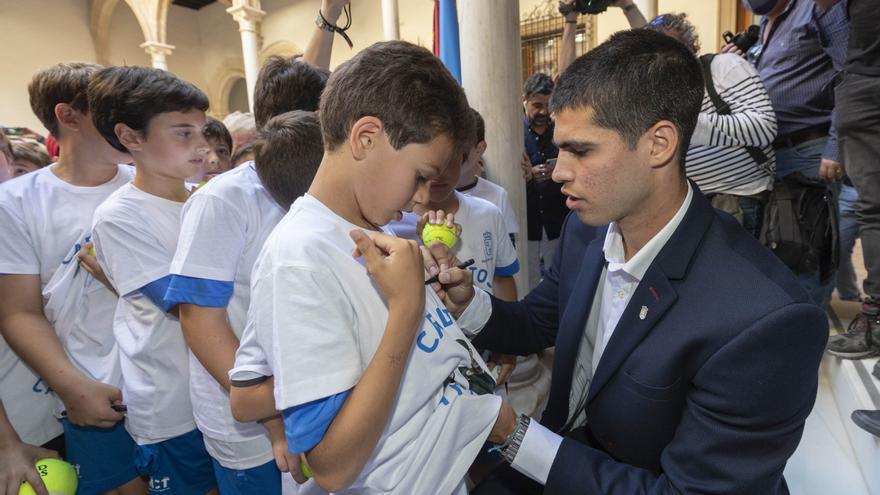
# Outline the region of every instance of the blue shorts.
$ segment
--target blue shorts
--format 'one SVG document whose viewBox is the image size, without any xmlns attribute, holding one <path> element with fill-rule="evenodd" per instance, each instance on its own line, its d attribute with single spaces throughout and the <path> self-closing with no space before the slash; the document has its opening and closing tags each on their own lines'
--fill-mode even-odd
<svg viewBox="0 0 880 495">
<path fill-rule="evenodd" d="M 182 435 L 154 444 L 136 446 L 134 460 L 135 465 L 141 474 L 149 476 L 149 494 L 176 495 L 203 495 L 217 486 L 210 457 L 205 448 L 202 434 L 196 429 Z"/>
<path fill-rule="evenodd" d="M 222 466 L 216 460 L 212 460 L 219 488 L 221 495 L 249 495 L 256 494 L 281 495 L 281 474 L 274 460 L 268 462 L 262 465 L 242 470 L 231 469 Z"/>
<path fill-rule="evenodd" d="M 71 423 L 65 418 L 62 423 L 65 436 L 67 459 L 76 469 L 78 478 L 78 495 L 92 495 L 107 492 L 140 476 L 133 462 L 133 455 L 136 445 L 126 430 L 122 421 L 108 429 L 78 426 Z"/>
</svg>

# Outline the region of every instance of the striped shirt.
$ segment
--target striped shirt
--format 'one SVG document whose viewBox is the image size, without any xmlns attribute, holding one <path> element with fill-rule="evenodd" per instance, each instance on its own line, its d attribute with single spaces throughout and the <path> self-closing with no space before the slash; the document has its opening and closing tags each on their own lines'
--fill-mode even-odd
<svg viewBox="0 0 880 495">
<path fill-rule="evenodd" d="M 743 58 L 733 54 L 717 54 L 711 63 L 712 82 L 718 94 L 727 103 L 731 110 L 730 115 L 717 115 L 717 109 L 706 91 L 697 124 L 686 158 L 686 172 L 688 177 L 695 181 L 703 193 L 721 193 L 741 195 L 752 195 L 772 188 L 775 165 L 775 157 L 772 144 L 777 132 L 776 118 L 768 95 L 755 68 Z M 761 148 L 769 160 L 758 165 L 746 150 L 746 145 Z"/>
</svg>

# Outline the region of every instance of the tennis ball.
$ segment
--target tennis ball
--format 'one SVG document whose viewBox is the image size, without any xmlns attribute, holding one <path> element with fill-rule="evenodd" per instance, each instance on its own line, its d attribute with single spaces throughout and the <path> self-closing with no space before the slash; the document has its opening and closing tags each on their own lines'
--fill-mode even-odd
<svg viewBox="0 0 880 495">
<path fill-rule="evenodd" d="M 96 252 L 94 246 L 95 245 L 92 245 L 89 250 L 89 255 L 93 257 L 96 257 Z"/>
<path fill-rule="evenodd" d="M 434 242 L 440 242 L 444 244 L 449 248 L 453 248 L 458 240 L 454 229 L 445 225 L 427 224 L 422 231 L 422 239 L 425 246 L 429 246 Z"/>
<path fill-rule="evenodd" d="M 35 463 L 35 467 L 47 489 L 51 495 L 75 495 L 77 489 L 78 481 L 75 469 L 72 465 L 62 460 L 49 458 L 39 460 Z M 19 495 L 36 495 L 35 491 L 29 483 L 25 482 L 20 486 Z"/>
<path fill-rule="evenodd" d="M 313 476 L 307 465 L 303 462 L 300 463 L 301 467 L 301 471 L 303 475 L 307 478 L 311 479 Z"/>
</svg>

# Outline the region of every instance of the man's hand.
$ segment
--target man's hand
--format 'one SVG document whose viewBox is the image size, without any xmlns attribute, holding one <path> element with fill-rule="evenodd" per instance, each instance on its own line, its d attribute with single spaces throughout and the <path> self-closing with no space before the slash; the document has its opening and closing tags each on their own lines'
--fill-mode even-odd
<svg viewBox="0 0 880 495">
<path fill-rule="evenodd" d="M 122 404 L 123 397 L 121 391 L 116 387 L 91 380 L 86 377 L 67 390 L 55 390 L 65 404 L 65 410 L 68 420 L 75 425 L 84 426 L 90 426 L 102 428 L 110 428 L 123 419 L 124 415 L 113 410 L 111 406 Z"/>
<path fill-rule="evenodd" d="M 842 163 L 829 159 L 823 158 L 820 163 L 819 176 L 827 182 L 831 183 L 841 179 L 845 174 L 845 170 Z"/>
<path fill-rule="evenodd" d="M 376 232 L 370 237 L 361 229 L 354 229 L 349 233 L 357 246 L 352 256 L 357 257 L 363 256 L 368 273 L 377 283 L 388 301 L 389 309 L 404 309 L 413 317 L 422 318 L 425 301 L 424 282 L 424 263 L 421 250 L 415 241 L 402 239 Z M 414 323 L 412 327 L 413 332 L 419 326 Z"/>
<path fill-rule="evenodd" d="M 516 367 L 516 356 L 491 352 L 487 363 L 487 367 L 491 372 L 496 366 L 500 367 L 499 374 L 496 380 L 496 385 L 499 386 L 507 382 L 512 374 Z"/>
<path fill-rule="evenodd" d="M 460 269 L 456 267 L 459 262 L 443 243 L 434 243 L 429 247 L 421 247 L 424 261 L 424 266 L 429 278 L 439 274 L 439 283 L 432 284 L 432 288 L 437 294 L 454 317 L 458 318 L 470 303 L 475 293 L 472 275 L 469 269 Z"/>
<path fill-rule="evenodd" d="M 502 402 L 496 421 L 489 435 L 488 440 L 496 444 L 502 444 L 512 434 L 516 427 L 517 421 L 517 415 L 508 402 Z"/>
<path fill-rule="evenodd" d="M 89 242 L 83 244 L 77 255 L 80 266 L 112 292 L 118 296 L 114 288 L 100 266 L 94 254 L 92 255 L 93 243 Z"/>
<path fill-rule="evenodd" d="M 576 21 L 579 13 L 574 7 L 575 5 L 575 0 L 560 0 L 558 8 L 560 14 L 565 17 L 566 21 Z"/>
<path fill-rule="evenodd" d="M 720 53 L 732 53 L 740 56 L 745 58 L 745 53 L 735 45 L 732 43 L 726 43 L 720 48 Z"/>
<path fill-rule="evenodd" d="M 306 483 L 307 479 L 303 473 L 300 464 L 302 462 L 299 455 L 293 454 L 289 451 L 282 420 L 280 415 L 263 421 L 262 423 L 269 433 L 274 457 L 278 468 L 282 472 L 288 472 L 298 484 Z"/>
<path fill-rule="evenodd" d="M 546 182 L 546 181 L 551 179 L 552 171 L 546 167 L 546 164 L 542 164 L 531 167 L 531 171 L 534 181 L 538 183 Z"/>
<path fill-rule="evenodd" d="M 533 179 L 532 166 L 529 158 L 526 152 L 524 150 L 521 157 L 521 168 L 524 180 L 527 182 L 531 181 Z"/>
<path fill-rule="evenodd" d="M 35 467 L 35 462 L 40 459 L 47 458 L 58 458 L 58 452 L 15 441 L 12 445 L 0 445 L 0 495 L 18 495 L 22 482 L 27 481 L 33 487 L 35 492 L 40 495 L 50 495 Z"/>
</svg>

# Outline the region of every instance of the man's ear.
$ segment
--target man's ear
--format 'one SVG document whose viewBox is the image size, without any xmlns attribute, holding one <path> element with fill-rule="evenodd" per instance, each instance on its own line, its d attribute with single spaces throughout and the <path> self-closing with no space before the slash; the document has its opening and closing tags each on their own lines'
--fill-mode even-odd
<svg viewBox="0 0 880 495">
<path fill-rule="evenodd" d="M 121 144 L 130 151 L 138 151 L 143 148 L 144 137 L 142 132 L 133 129 L 123 123 L 117 123 L 114 127 L 114 133 Z"/>
<path fill-rule="evenodd" d="M 79 131 L 81 124 L 81 119 L 89 117 L 74 109 L 69 103 L 57 103 L 54 108 L 54 114 L 60 128 L 64 128 L 70 131 Z"/>
<path fill-rule="evenodd" d="M 649 152 L 649 163 L 652 168 L 657 168 L 662 167 L 674 160 L 677 155 L 680 141 L 680 135 L 675 125 L 671 122 L 667 120 L 661 120 L 653 125 L 646 133 L 645 137 L 648 141 L 650 147 Z"/>
<path fill-rule="evenodd" d="M 352 127 L 349 138 L 349 144 L 351 149 L 352 155 L 355 160 L 363 160 L 370 152 L 374 150 L 379 143 L 380 139 L 384 137 L 384 126 L 381 120 L 372 116 L 365 116 L 357 120 Z"/>
</svg>

